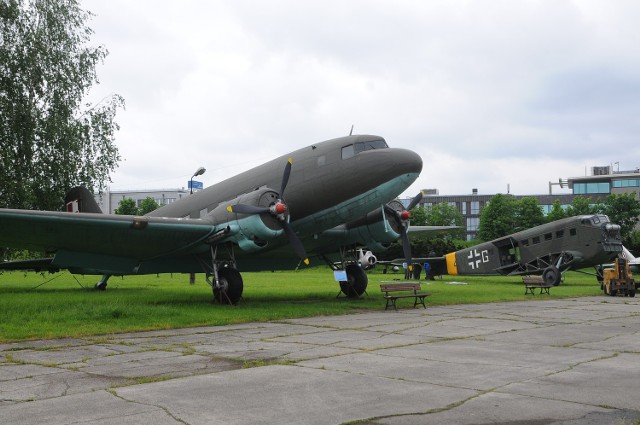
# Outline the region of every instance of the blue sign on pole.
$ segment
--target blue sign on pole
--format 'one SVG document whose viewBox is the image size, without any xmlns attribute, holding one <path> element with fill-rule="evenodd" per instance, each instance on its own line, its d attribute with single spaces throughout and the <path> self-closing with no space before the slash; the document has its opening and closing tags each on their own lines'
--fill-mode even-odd
<svg viewBox="0 0 640 425">
<path fill-rule="evenodd" d="M 192 180 L 188 181 L 188 188 L 191 189 L 198 190 L 202 190 L 203 188 L 203 183 L 198 181 L 190 181 Z"/>
</svg>

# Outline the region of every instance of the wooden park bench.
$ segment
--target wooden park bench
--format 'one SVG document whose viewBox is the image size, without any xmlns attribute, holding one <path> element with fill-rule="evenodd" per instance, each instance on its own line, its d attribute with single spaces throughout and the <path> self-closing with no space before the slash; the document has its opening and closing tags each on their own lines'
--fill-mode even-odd
<svg viewBox="0 0 640 425">
<path fill-rule="evenodd" d="M 535 289 L 540 289 L 540 294 L 546 293 L 546 294 L 550 295 L 549 291 L 552 285 L 546 284 L 541 276 L 523 276 L 522 280 L 525 285 L 525 295 L 530 294 L 535 295 Z"/>
<path fill-rule="evenodd" d="M 397 310 L 396 300 L 402 298 L 414 298 L 414 308 L 418 305 L 423 305 L 424 309 L 426 307 L 424 298 L 432 294 L 418 292 L 421 288 L 420 283 L 416 282 L 400 282 L 398 283 L 393 283 L 381 284 L 380 287 L 381 291 L 385 293 L 384 297 L 386 301 L 385 311 L 391 305 Z M 413 293 L 406 293 L 410 291 Z M 400 294 L 396 293 L 400 292 Z"/>
</svg>

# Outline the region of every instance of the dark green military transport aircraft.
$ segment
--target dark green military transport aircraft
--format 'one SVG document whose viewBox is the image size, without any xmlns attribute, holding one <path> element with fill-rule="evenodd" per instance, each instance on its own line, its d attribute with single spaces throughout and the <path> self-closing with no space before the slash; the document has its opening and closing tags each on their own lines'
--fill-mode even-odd
<svg viewBox="0 0 640 425">
<path fill-rule="evenodd" d="M 561 273 L 568 270 L 577 270 L 589 267 L 597 267 L 609 262 L 622 253 L 624 248 L 622 244 L 619 225 L 611 223 L 607 215 L 584 215 L 561 219 L 512 234 L 468 248 L 447 254 L 443 257 L 415 259 L 429 263 L 431 267 L 431 275 L 445 274 L 454 275 L 541 275 L 546 285 L 559 285 L 561 278 Z"/>
<path fill-rule="evenodd" d="M 30 269 L 51 270 L 68 269 L 71 273 L 103 275 L 95 287 L 105 290 L 108 277 L 115 275 L 204 272 L 216 298 L 223 302 L 235 303 L 241 298 L 243 281 L 238 269 L 249 271 L 260 270 L 292 269 L 309 262 L 308 257 L 322 258 L 332 267 L 346 272 L 346 277 L 339 285 L 347 296 L 360 296 L 367 287 L 367 276 L 358 264 L 357 246 L 384 247 L 401 237 L 407 259 L 411 257 L 407 234 L 409 211 L 419 202 L 419 194 L 407 209 L 394 199 L 415 181 L 422 169 L 422 159 L 415 153 L 406 149 L 390 148 L 382 137 L 367 135 L 350 135 L 309 146 L 290 153 L 142 216 L 103 215 L 88 190 L 78 187 L 68 193 L 66 202 L 78 204 L 80 213 L 0 209 L 0 246 L 28 249 L 54 253 L 53 258 L 0 264 L 0 269 Z"/>
</svg>

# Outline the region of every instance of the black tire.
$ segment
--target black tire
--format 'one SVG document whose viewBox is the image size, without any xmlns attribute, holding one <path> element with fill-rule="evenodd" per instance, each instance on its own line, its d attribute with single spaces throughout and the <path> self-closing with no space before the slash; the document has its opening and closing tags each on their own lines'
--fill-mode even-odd
<svg viewBox="0 0 640 425">
<path fill-rule="evenodd" d="M 628 296 L 631 297 L 635 297 L 636 293 L 635 289 L 631 290 L 628 291 Z"/>
<path fill-rule="evenodd" d="M 542 276 L 544 281 L 546 285 L 553 286 L 559 286 L 561 279 L 561 274 L 558 268 L 554 266 L 550 266 L 543 270 Z"/>
<path fill-rule="evenodd" d="M 230 303 L 234 305 L 241 299 L 243 291 L 243 280 L 240 273 L 235 268 L 221 268 L 218 272 L 219 279 L 221 284 L 226 291 L 226 297 L 223 291 L 217 288 L 213 288 L 214 299 L 222 304 L 228 304 Z"/>
<path fill-rule="evenodd" d="M 368 283 L 368 278 L 364 270 L 359 266 L 355 264 L 350 264 L 345 269 L 348 281 L 341 281 L 339 282 L 341 290 L 348 298 L 359 298 L 366 290 Z"/>
</svg>

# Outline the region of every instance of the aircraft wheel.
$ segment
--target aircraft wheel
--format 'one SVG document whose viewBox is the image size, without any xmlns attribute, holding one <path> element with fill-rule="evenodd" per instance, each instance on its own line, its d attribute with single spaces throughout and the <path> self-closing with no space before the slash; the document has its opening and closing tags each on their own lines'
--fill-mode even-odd
<svg viewBox="0 0 640 425">
<path fill-rule="evenodd" d="M 96 290 L 105 291 L 107 288 L 107 282 L 110 276 L 111 275 L 103 275 L 101 279 L 98 283 L 95 284 L 95 288 Z"/>
<path fill-rule="evenodd" d="M 339 283 L 342 291 L 348 298 L 359 298 L 366 290 L 368 282 L 368 278 L 364 270 L 359 266 L 355 264 L 349 264 L 345 270 L 347 274 L 348 281 L 340 281 Z"/>
<path fill-rule="evenodd" d="M 222 288 L 223 289 L 219 289 L 214 286 L 213 291 L 214 299 L 222 304 L 228 304 L 230 303 L 234 305 L 241 299 L 243 290 L 243 280 L 240 273 L 235 268 L 221 268 L 218 272 L 218 274 Z M 225 297 L 224 291 L 226 291 L 226 295 Z"/>
<path fill-rule="evenodd" d="M 634 290 L 629 290 L 628 292 L 628 296 L 631 297 L 635 297 L 636 293 L 636 291 Z"/>
<path fill-rule="evenodd" d="M 554 266 L 550 266 L 544 269 L 542 276 L 545 284 L 549 285 L 558 286 L 561 280 L 561 274 L 558 268 Z"/>
</svg>

